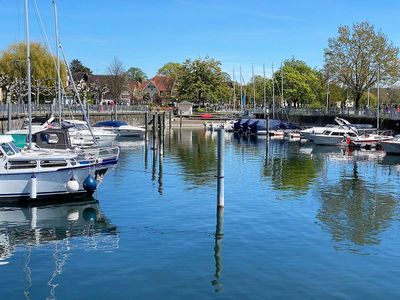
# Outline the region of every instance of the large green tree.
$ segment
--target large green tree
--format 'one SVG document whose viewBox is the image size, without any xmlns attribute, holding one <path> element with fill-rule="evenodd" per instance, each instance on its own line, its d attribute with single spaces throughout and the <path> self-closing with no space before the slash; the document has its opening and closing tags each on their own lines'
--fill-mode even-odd
<svg viewBox="0 0 400 300">
<path fill-rule="evenodd" d="M 158 70 L 157 74 L 171 77 L 176 80 L 177 79 L 178 79 L 182 71 L 182 65 L 179 63 L 178 63 L 171 62 L 167 63 L 162 67 Z"/>
<path fill-rule="evenodd" d="M 231 96 L 229 87 L 225 79 L 226 79 L 220 67 L 221 63 L 218 61 L 208 57 L 204 59 L 199 58 L 194 60 L 188 59 L 182 64 L 182 70 L 181 75 L 178 79 L 177 84 L 177 90 L 180 98 L 183 99 L 197 100 L 198 103 L 224 101 L 229 100 Z"/>
<path fill-rule="evenodd" d="M 275 72 L 276 87 L 275 90 L 276 94 L 281 94 L 282 79 L 283 81 L 283 90 L 284 100 L 286 103 L 299 104 L 312 104 L 320 100 L 321 92 L 321 84 L 318 71 L 311 68 L 304 61 L 293 59 L 285 60 L 283 66 Z"/>
<path fill-rule="evenodd" d="M 5 91 L 6 96 L 11 96 L 11 101 L 21 101 L 27 94 L 27 83 L 26 76 L 27 72 L 26 55 L 26 43 L 16 43 L 11 45 L 5 50 L 0 53 L 0 75 L 3 79 L 0 87 Z M 34 99 L 37 103 L 47 97 L 54 98 L 56 91 L 56 83 L 57 79 L 56 64 L 56 60 L 46 48 L 39 43 L 32 42 L 30 46 L 31 72 L 32 91 L 35 95 Z M 64 83 L 66 79 L 66 66 L 61 62 L 61 78 Z"/>
<path fill-rule="evenodd" d="M 39 81 L 44 85 L 50 87 L 55 85 L 57 78 L 57 74 L 55 64 L 55 59 L 47 49 L 39 43 L 33 42 L 30 44 L 31 74 L 33 81 Z M 26 78 L 27 71 L 26 56 L 26 43 L 16 43 L 11 45 L 5 50 L 0 52 L 0 73 L 7 75 L 11 78 Z M 62 81 L 65 82 L 66 78 L 66 69 L 63 63 L 61 65 L 61 73 Z"/>
<path fill-rule="evenodd" d="M 248 98 L 247 105 L 253 105 L 254 101 L 254 93 L 255 95 L 257 105 L 264 105 L 264 84 L 265 86 L 265 100 L 268 106 L 272 100 L 272 80 L 264 77 L 260 75 L 254 75 L 245 87 Z M 236 83 L 236 94 L 240 93 L 240 86 Z"/>
<path fill-rule="evenodd" d="M 328 47 L 324 50 L 325 64 L 325 70 L 329 75 L 331 79 L 344 85 L 352 95 L 355 102 L 356 109 L 359 108 L 361 98 L 368 88 L 374 86 L 377 82 L 379 73 L 382 84 L 386 84 L 397 81 L 399 77 L 399 48 L 395 46 L 389 40 L 386 35 L 379 31 L 377 32 L 369 22 L 365 21 L 366 22 L 356 23 L 350 28 L 349 26 L 340 26 L 338 29 L 338 36 L 328 40 Z"/>
<path fill-rule="evenodd" d="M 146 80 L 147 80 L 147 76 L 146 76 L 145 72 L 143 72 L 140 68 L 136 67 L 130 67 L 126 72 L 127 78 L 133 81 L 142 82 Z"/>
</svg>

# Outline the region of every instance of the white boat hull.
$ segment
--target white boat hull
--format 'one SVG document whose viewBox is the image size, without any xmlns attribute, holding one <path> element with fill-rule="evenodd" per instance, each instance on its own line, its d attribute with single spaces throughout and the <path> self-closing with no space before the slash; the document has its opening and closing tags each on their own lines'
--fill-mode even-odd
<svg viewBox="0 0 400 300">
<path fill-rule="evenodd" d="M 381 142 L 380 144 L 383 148 L 384 151 L 388 154 L 395 154 L 400 155 L 400 142 L 394 141 L 384 141 L 386 142 Z"/>
<path fill-rule="evenodd" d="M 311 135 L 312 141 L 313 139 L 314 144 L 319 145 L 332 145 L 330 146 L 341 144 L 342 140 L 343 140 L 343 136 L 335 136 L 317 135 Z"/>
<path fill-rule="evenodd" d="M 60 195 L 70 195 L 86 193 L 85 189 L 83 187 L 83 182 L 89 174 L 94 176 L 94 171 L 93 167 L 81 167 L 77 168 L 68 168 L 54 172 L 54 171 L 34 173 L 37 184 L 37 199 L 45 196 Z M 29 198 L 31 191 L 31 179 L 33 172 L 28 173 L 6 174 L 0 174 L 0 198 Z M 69 193 L 67 190 L 67 182 L 73 177 L 79 184 L 79 189 L 74 193 Z"/>
</svg>

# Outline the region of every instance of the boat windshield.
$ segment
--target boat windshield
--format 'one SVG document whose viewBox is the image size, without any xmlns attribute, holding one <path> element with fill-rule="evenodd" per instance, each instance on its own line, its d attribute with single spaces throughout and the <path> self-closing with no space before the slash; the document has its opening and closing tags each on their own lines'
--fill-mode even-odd
<svg viewBox="0 0 400 300">
<path fill-rule="evenodd" d="M 75 128 L 78 130 L 87 130 L 88 128 L 86 124 L 75 124 Z"/>
<path fill-rule="evenodd" d="M 16 153 L 13 148 L 9 143 L 2 143 L 1 146 L 2 149 L 7 156 L 11 156 L 15 154 Z"/>
<path fill-rule="evenodd" d="M 15 153 L 20 153 L 20 149 L 13 143 L 8 144 L 11 146 Z"/>
</svg>

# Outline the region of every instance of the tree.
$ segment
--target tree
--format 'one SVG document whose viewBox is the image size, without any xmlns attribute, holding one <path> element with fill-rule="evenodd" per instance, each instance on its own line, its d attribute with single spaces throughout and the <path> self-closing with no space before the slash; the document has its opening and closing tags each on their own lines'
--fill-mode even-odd
<svg viewBox="0 0 400 300">
<path fill-rule="evenodd" d="M 133 81 L 144 82 L 142 81 L 147 80 L 147 77 L 145 73 L 139 68 L 135 67 L 132 67 L 127 70 L 126 74 L 129 79 Z"/>
<path fill-rule="evenodd" d="M 215 101 L 226 100 L 232 95 L 228 95 L 229 89 L 222 72 L 219 61 L 207 57 L 204 59 L 199 59 L 193 60 L 188 59 L 183 63 L 180 76 L 177 81 L 177 91 L 180 98 L 193 99 L 197 99 L 198 103 L 203 103 L 206 101 L 217 102 Z"/>
<path fill-rule="evenodd" d="M 78 73 L 85 73 L 88 75 L 92 75 L 93 73 L 91 69 L 83 65 L 79 59 L 73 59 L 70 63 L 70 67 L 71 71 L 73 74 Z"/>
<path fill-rule="evenodd" d="M 51 96 L 55 96 L 55 88 L 57 80 L 56 60 L 46 48 L 39 43 L 33 43 L 30 43 L 31 75 L 33 91 L 35 92 L 37 101 L 39 100 L 40 95 Z M 13 98 L 19 99 L 23 91 L 27 90 L 25 78 L 27 73 L 26 52 L 26 43 L 16 43 L 9 46 L 6 50 L 1 52 L 0 57 L 0 74 L 6 75 L 9 80 L 8 86 L 11 89 L 5 93 L 10 92 Z M 61 62 L 61 76 L 62 82 L 66 81 L 66 66 Z M 22 96 L 26 96 L 25 92 Z"/>
<path fill-rule="evenodd" d="M 177 79 L 178 79 L 182 71 L 182 65 L 178 63 L 170 62 L 166 64 L 158 70 L 157 74 L 162 75 L 168 76 L 176 80 Z"/>
<path fill-rule="evenodd" d="M 356 109 L 359 108 L 362 95 L 366 92 L 368 88 L 373 86 L 377 83 L 378 77 L 378 73 L 383 84 L 387 84 L 398 80 L 399 74 L 399 48 L 393 45 L 381 31 L 375 32 L 375 28 L 366 21 L 353 24 L 352 28 L 345 26 L 338 27 L 338 37 L 328 39 L 328 47 L 324 50 L 325 68 L 331 79 L 344 85 L 354 97 Z"/>
<path fill-rule="evenodd" d="M 282 74 L 284 86 L 283 90 L 284 100 L 287 103 L 293 103 L 294 105 L 301 104 L 311 104 L 317 101 L 320 101 L 321 91 L 321 85 L 318 72 L 310 67 L 304 61 L 293 59 L 285 60 L 281 68 L 275 72 L 276 88 L 277 86 L 276 92 L 281 93 Z"/>
<path fill-rule="evenodd" d="M 255 86 L 256 101 L 258 105 L 263 105 L 264 101 L 264 77 L 259 75 L 254 75 L 247 84 L 245 88 L 246 90 L 246 95 L 248 95 L 249 99 L 248 104 L 253 106 L 254 88 Z M 266 94 L 266 102 L 270 104 L 270 99 L 272 99 L 272 81 L 273 80 L 265 78 Z M 240 86 L 236 85 L 236 94 L 238 94 L 238 89 L 240 89 Z M 253 82 L 254 80 L 254 84 L 253 86 Z"/>
<path fill-rule="evenodd" d="M 115 57 L 107 69 L 107 72 L 109 76 L 107 78 L 107 85 L 109 89 L 110 93 L 113 98 L 114 101 L 118 102 L 126 84 L 126 74 L 122 63 L 119 59 Z"/>
</svg>

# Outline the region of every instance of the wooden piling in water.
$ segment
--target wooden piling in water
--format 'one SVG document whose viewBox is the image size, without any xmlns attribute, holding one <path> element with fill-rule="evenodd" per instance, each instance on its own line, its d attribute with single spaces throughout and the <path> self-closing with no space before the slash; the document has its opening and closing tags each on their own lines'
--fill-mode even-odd
<svg viewBox="0 0 400 300">
<path fill-rule="evenodd" d="M 153 146 L 153 150 L 155 149 L 156 141 L 156 116 L 154 112 L 152 115 L 152 138 Z"/>
<path fill-rule="evenodd" d="M 147 143 L 148 139 L 148 112 L 146 112 L 144 117 L 145 119 L 145 140 Z"/>
<path fill-rule="evenodd" d="M 159 117 L 159 153 L 160 157 L 163 156 L 163 137 L 163 114 L 160 114 Z"/>
<path fill-rule="evenodd" d="M 173 111 L 169 110 L 169 131 L 171 131 L 172 119 L 172 112 Z"/>
<path fill-rule="evenodd" d="M 182 127 L 182 111 L 180 111 L 180 130 Z"/>
<path fill-rule="evenodd" d="M 7 102 L 8 109 L 7 107 L 8 111 L 8 115 L 7 130 L 8 131 L 12 130 L 12 105 L 10 101 Z"/>
</svg>

